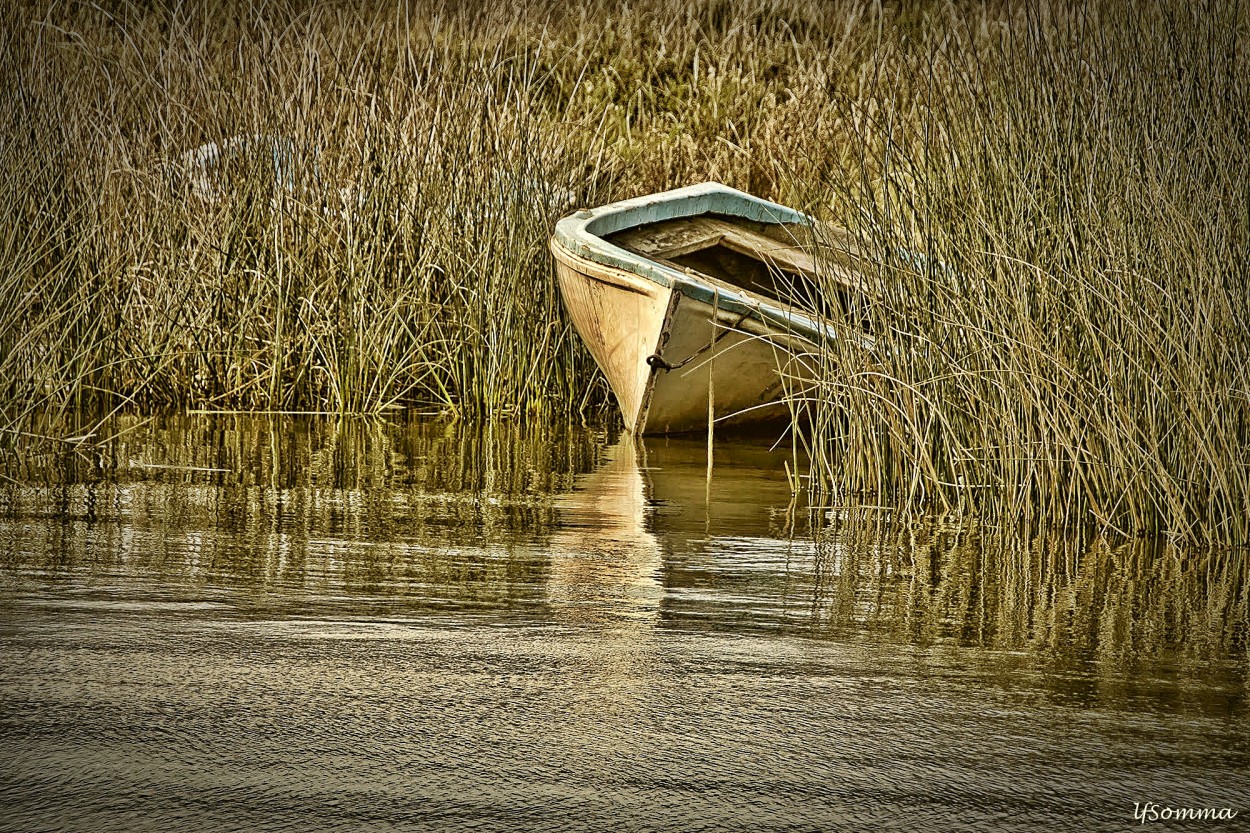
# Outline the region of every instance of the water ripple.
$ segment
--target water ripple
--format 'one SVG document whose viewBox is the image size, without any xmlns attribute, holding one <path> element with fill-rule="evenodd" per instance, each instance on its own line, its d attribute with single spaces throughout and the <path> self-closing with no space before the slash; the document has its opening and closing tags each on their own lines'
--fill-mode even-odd
<svg viewBox="0 0 1250 833">
<path fill-rule="evenodd" d="M 1211 650 L 1196 643 L 1143 660 L 1111 638 L 1119 616 L 1149 616 L 1161 597 L 1180 612 L 1191 591 L 1143 598 L 1147 613 L 1118 605 L 1148 579 L 1097 594 L 1092 586 L 1129 562 L 1122 554 L 1072 583 L 1064 615 L 1031 600 L 1009 564 L 944 544 L 940 529 L 907 550 L 890 539 L 800 535 L 783 481 L 761 475 L 761 452 L 744 448 L 742 468 L 725 465 L 708 489 L 699 445 L 669 440 L 634 453 L 618 445 L 550 490 L 498 488 L 505 475 L 431 466 L 434 439 L 377 443 L 394 456 L 369 470 L 409 473 L 379 489 L 341 469 L 267 485 L 172 479 L 62 484 L 8 493 L 0 520 L 0 830 L 424 830 L 537 831 L 1124 830 L 1135 826 L 1134 801 L 1250 810 L 1250 712 L 1246 668 L 1210 616 Z M 519 483 L 531 484 L 535 467 L 513 462 Z M 1064 576 L 1045 575 L 1058 598 Z M 1076 637 L 1106 632 L 1091 648 Z M 140 455 L 159 461 L 159 443 Z"/>
</svg>

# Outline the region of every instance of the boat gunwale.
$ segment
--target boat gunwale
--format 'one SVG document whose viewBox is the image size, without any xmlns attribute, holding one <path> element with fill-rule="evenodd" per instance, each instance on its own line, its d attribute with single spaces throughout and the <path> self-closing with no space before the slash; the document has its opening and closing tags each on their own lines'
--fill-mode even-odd
<svg viewBox="0 0 1250 833">
<path fill-rule="evenodd" d="M 652 223 L 711 214 L 720 214 L 771 224 L 815 225 L 811 217 L 788 207 L 762 199 L 715 182 L 708 182 L 656 194 L 630 199 L 576 212 L 558 221 L 551 242 L 552 253 L 577 270 L 576 260 L 587 261 L 598 266 L 624 271 L 707 304 L 715 302 L 721 309 L 755 317 L 792 335 L 798 335 L 816 344 L 837 339 L 838 335 L 831 325 L 741 288 L 708 282 L 714 279 L 693 275 L 617 246 L 605 239 L 609 235 Z"/>
</svg>

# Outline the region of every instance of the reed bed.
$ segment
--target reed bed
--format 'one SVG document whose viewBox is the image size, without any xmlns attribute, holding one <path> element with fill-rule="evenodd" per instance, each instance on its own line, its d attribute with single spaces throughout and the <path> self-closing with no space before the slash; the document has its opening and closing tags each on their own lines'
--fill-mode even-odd
<svg viewBox="0 0 1250 833">
<path fill-rule="evenodd" d="M 594 182 L 569 181 L 570 159 L 588 156 L 577 130 L 560 133 L 530 115 L 539 86 L 525 54 L 468 37 L 468 20 L 439 12 L 414 21 L 393 10 L 360 11 L 341 4 L 285 5 L 219 6 L 207 4 L 154 12 L 123 4 L 110 12 L 92 6 L 9 9 L 4 135 L 5 297 L 16 299 L 3 313 L 0 374 L 5 402 L 25 409 L 134 406 L 365 412 L 412 404 L 464 416 L 554 410 L 578 400 L 593 373 L 560 315 L 549 281 L 545 240 L 551 222 Z M 502 19 L 487 28 L 506 32 L 520 23 Z"/>
<path fill-rule="evenodd" d="M 794 388 L 811 453 L 810 484 L 829 501 L 875 500 L 922 509 L 968 508 L 999 524 L 1090 526 L 1111 534 L 1163 534 L 1206 543 L 1245 543 L 1250 511 L 1248 298 L 1247 13 L 1243 5 L 1099 4 L 1064 12 L 1043 3 L 895 5 L 807 0 L 478 4 L 399 3 L 67 4 L 26 1 L 0 10 L 0 419 L 0 443 L 22 442 L 32 415 L 86 409 L 231 409 L 376 413 L 400 406 L 472 419 L 560 419 L 607 410 L 608 391 L 561 313 L 544 242 L 555 219 L 570 208 L 713 179 L 798 207 L 850 230 L 877 294 L 850 312 L 871 322 L 879 347 L 868 357 L 837 344 L 810 359 L 818 382 Z M 828 293 L 794 301 L 839 316 Z"/>
<path fill-rule="evenodd" d="M 572 207 L 713 176 L 770 191 L 751 170 L 770 155 L 725 138 L 748 136 L 784 85 L 793 39 L 773 3 L 740 9 L 709 2 L 676 13 L 664 3 L 587 5 L 570 15 L 564 5 L 274 3 L 180 5 L 23 3 L 5 7 L 0 62 L 0 213 L 0 295 L 11 300 L 0 313 L 0 401 L 10 425 L 38 410 L 138 408 L 293 410 L 368 413 L 405 405 L 471 418 L 594 411 L 607 405 L 606 387 L 561 315 L 545 245 L 553 220 Z"/>
<path fill-rule="evenodd" d="M 835 181 L 822 196 L 830 217 L 850 226 L 876 294 L 854 307 L 878 338 L 869 354 L 838 343 L 811 359 L 819 381 L 798 397 L 813 421 L 814 480 L 837 499 L 869 493 L 893 505 L 974 511 L 994 523 L 1030 531 L 1052 524 L 1120 536 L 1161 535 L 1190 543 L 1246 544 L 1250 517 L 1250 285 L 1250 154 L 1250 70 L 1246 8 L 1232 3 L 1180 9 L 1161 3 L 1127 9 L 1108 4 L 1063 13 L 1025 3 L 1017 17 L 971 17 L 939 9 L 913 36 L 873 55 L 872 70 L 845 101 L 844 118 L 857 122 L 851 155 L 858 173 Z"/>
</svg>

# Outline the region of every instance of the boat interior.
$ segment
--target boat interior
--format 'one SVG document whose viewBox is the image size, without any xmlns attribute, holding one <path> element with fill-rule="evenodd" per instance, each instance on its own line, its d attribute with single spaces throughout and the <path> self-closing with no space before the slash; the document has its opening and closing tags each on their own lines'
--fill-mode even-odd
<svg viewBox="0 0 1250 833">
<path fill-rule="evenodd" d="M 713 285 L 744 290 L 777 303 L 820 309 L 831 299 L 850 315 L 854 297 L 863 293 L 861 277 L 841 258 L 819 263 L 813 259 L 812 230 L 807 225 L 767 224 L 727 215 L 708 214 L 667 220 L 626 229 L 608 236 L 608 241 L 626 250 L 684 272 L 693 272 Z"/>
</svg>

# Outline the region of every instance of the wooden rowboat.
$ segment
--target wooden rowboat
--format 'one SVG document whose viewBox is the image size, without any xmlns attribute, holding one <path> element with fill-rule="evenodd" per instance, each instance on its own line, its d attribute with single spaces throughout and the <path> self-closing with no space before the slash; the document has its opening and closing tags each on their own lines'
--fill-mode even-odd
<svg viewBox="0 0 1250 833">
<path fill-rule="evenodd" d="M 812 292 L 817 269 L 808 246 L 815 224 L 807 215 L 716 183 L 706 183 L 573 213 L 558 222 L 551 243 L 561 295 L 572 322 L 603 371 L 619 403 L 627 430 L 637 434 L 666 434 L 706 429 L 711 412 L 717 424 L 742 425 L 789 420 L 785 391 L 812 379 L 813 357 L 824 343 L 838 336 L 829 323 L 793 306 L 793 298 Z M 857 285 L 854 271 L 837 262 L 821 264 L 820 273 L 849 289 Z M 854 333 L 870 347 L 870 336 Z"/>
</svg>

